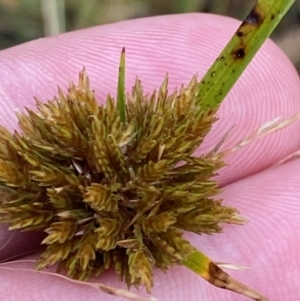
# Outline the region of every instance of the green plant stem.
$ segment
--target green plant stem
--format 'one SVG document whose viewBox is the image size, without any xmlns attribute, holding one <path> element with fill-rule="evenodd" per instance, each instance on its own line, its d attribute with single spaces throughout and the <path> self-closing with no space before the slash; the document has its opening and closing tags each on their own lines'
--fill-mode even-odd
<svg viewBox="0 0 300 301">
<path fill-rule="evenodd" d="M 270 35 L 289 9 L 296 0 L 258 0 L 256 4 L 240 26 L 230 41 L 204 76 L 199 85 L 198 102 L 205 107 L 217 107 L 223 100 L 250 62 L 261 46 Z"/>
<path fill-rule="evenodd" d="M 121 54 L 120 58 L 119 73 L 118 79 L 117 94 L 117 108 L 119 112 L 120 116 L 121 122 L 125 123 L 126 121 L 126 104 L 125 85 L 125 48 L 123 48 Z"/>
</svg>

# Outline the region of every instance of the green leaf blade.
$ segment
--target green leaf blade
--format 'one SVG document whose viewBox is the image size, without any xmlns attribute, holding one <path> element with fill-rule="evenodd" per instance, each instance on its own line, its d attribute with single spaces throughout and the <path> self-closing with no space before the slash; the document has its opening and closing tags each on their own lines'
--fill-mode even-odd
<svg viewBox="0 0 300 301">
<path fill-rule="evenodd" d="M 121 122 L 125 123 L 126 121 L 126 103 L 125 84 L 125 48 L 123 48 L 121 54 L 120 58 L 119 73 L 118 77 L 117 96 L 117 108 L 119 112 Z"/>
</svg>

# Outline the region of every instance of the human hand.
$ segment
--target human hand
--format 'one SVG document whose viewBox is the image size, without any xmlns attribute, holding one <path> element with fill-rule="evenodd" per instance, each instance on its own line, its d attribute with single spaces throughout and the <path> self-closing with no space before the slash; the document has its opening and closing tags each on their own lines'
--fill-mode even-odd
<svg viewBox="0 0 300 301">
<path fill-rule="evenodd" d="M 130 91 L 136 75 L 141 79 L 146 92 L 151 92 L 161 84 L 166 72 L 169 72 L 169 90 L 188 82 L 196 72 L 201 78 L 240 24 L 236 20 L 211 15 L 192 14 L 142 19 L 98 27 L 32 42 L 0 52 L 0 123 L 12 130 L 18 127 L 15 111 L 23 111 L 25 106 L 34 108 L 34 96 L 42 100 L 52 98 L 56 93 L 56 84 L 61 85 L 64 90 L 69 79 L 76 81 L 78 72 L 85 66 L 99 101 L 103 101 L 107 93 L 115 94 L 120 50 L 126 47 L 127 65 L 126 70 L 127 90 Z M 224 204 L 236 207 L 250 222 L 244 226 L 225 225 L 223 234 L 208 236 L 189 235 L 194 245 L 216 261 L 241 264 L 251 267 L 244 271 L 229 271 L 233 276 L 274 301 L 285 300 L 298 301 L 300 297 L 299 283 L 300 267 L 300 238 L 298 232 L 300 224 L 300 192 L 299 188 L 300 174 L 300 161 L 296 160 L 273 169 L 267 168 L 300 147 L 299 123 L 295 123 L 279 132 L 273 133 L 227 157 L 228 166 L 221 171 L 219 180 L 224 188 Z M 215 125 L 199 152 L 204 152 L 213 148 L 230 128 L 235 125 L 230 137 L 224 142 L 223 149 L 229 148 L 268 121 L 280 116 L 286 118 L 300 111 L 300 82 L 297 74 L 285 56 L 272 42 L 268 41 L 255 58 L 221 106 L 218 115 L 220 119 Z M 12 271 L 0 269 L 0 298 L 7 301 L 26 300 L 86 300 L 98 300 L 113 301 L 118 299 L 87 287 L 73 284 L 55 277 L 23 271 Z M 237 301 L 248 300 L 242 296 L 213 287 L 183 267 L 174 267 L 165 274 L 155 271 L 152 295 L 162 301 L 197 300 L 232 300 Z M 41 236 L 34 237 L 32 233 L 16 233 L 6 246 L 0 251 L 0 260 L 37 248 Z M 124 287 L 113 273 L 108 272 L 99 277 L 99 282 L 118 287 Z M 4 245 L 12 235 L 4 225 L 0 227 L 0 245 Z M 28 268 L 28 263 L 16 263 L 10 266 L 16 269 Z"/>
</svg>

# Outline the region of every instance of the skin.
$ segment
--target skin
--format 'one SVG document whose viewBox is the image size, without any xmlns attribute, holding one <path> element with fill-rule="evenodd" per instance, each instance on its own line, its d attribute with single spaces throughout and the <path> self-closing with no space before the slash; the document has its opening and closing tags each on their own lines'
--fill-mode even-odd
<svg viewBox="0 0 300 301">
<path fill-rule="evenodd" d="M 201 78 L 239 25 L 238 21 L 220 16 L 193 14 L 142 19 L 93 28 L 46 39 L 41 39 L 0 52 L 0 123 L 13 130 L 17 128 L 15 112 L 24 110 L 24 106 L 34 107 L 33 95 L 43 100 L 52 98 L 56 93 L 56 84 L 60 84 L 65 91 L 69 78 L 76 81 L 78 72 L 85 66 L 99 101 L 103 101 L 107 91 L 115 96 L 119 56 L 122 47 L 126 46 L 127 62 L 127 91 L 132 87 L 136 74 L 141 78 L 147 93 L 160 85 L 166 72 L 170 75 L 170 91 L 188 81 L 197 71 Z M 247 265 L 249 269 L 242 271 L 229 271 L 229 273 L 274 301 L 286 300 L 295 301 L 300 299 L 299 281 L 300 267 L 300 239 L 299 235 L 300 217 L 300 160 L 295 160 L 275 168 L 269 168 L 276 162 L 300 148 L 299 121 L 286 128 L 254 142 L 240 151 L 230 155 L 226 159 L 228 166 L 220 171 L 218 179 L 224 188 L 222 196 L 226 205 L 237 207 L 250 222 L 244 226 L 224 225 L 224 233 L 208 237 L 188 234 L 192 243 L 216 261 Z M 298 75 L 282 51 L 269 40 L 263 47 L 222 104 L 218 114 L 220 118 L 197 153 L 201 153 L 212 149 L 230 128 L 235 127 L 221 148 L 228 149 L 265 123 L 280 116 L 286 118 L 300 111 L 300 83 Z M 0 298 L 7 301 L 24 300 L 38 301 L 63 300 L 99 300 L 112 301 L 118 299 L 88 287 L 77 285 L 55 277 L 22 271 L 12 271 L 1 269 L 0 274 Z M 228 301 L 244 301 L 245 297 L 213 287 L 183 267 L 172 268 L 166 275 L 159 271 L 155 271 L 155 286 L 151 295 L 163 301 L 191 300 Z M 37 248 L 39 236 L 17 233 L 0 252 L 1 259 Z M 123 287 L 112 273 L 108 272 L 98 280 L 109 285 Z M 12 235 L 4 225 L 0 227 L 0 245 L 4 244 Z M 15 268 L 33 268 L 33 263 L 15 263 L 7 266 Z"/>
</svg>

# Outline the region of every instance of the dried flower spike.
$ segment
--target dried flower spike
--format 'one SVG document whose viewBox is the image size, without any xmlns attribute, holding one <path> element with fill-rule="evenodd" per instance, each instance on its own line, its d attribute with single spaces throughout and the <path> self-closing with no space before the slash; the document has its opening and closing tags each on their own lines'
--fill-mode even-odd
<svg viewBox="0 0 300 301">
<path fill-rule="evenodd" d="M 236 209 L 224 206 L 213 197 L 219 193 L 217 183 L 211 179 L 223 164 L 222 155 L 211 152 L 200 157 L 193 156 L 193 152 L 201 143 L 215 120 L 216 109 L 203 109 L 196 103 L 198 82 L 194 77 L 187 87 L 181 87 L 180 91 L 168 94 L 166 78 L 158 92 L 149 97 L 144 95 L 140 81 L 137 79 L 131 95 L 127 95 L 125 103 L 122 91 L 123 81 L 119 79 L 118 106 L 112 97 L 108 96 L 105 105 L 98 105 L 85 71 L 80 73 L 78 86 L 71 82 L 67 96 L 60 90 L 57 98 L 44 104 L 36 99 L 37 113 L 27 109 L 27 114 L 18 114 L 21 133 L 10 134 L 5 128 L 0 127 L 0 181 L 4 182 L 0 207 L 1 221 L 10 224 L 9 230 L 20 229 L 25 231 L 42 230 L 48 234 L 42 243 L 48 245 L 38 261 L 38 269 L 58 263 L 59 269 L 64 269 L 70 277 L 82 280 L 94 276 L 113 266 L 117 274 L 130 285 L 144 285 L 149 292 L 153 284 L 153 266 L 165 270 L 171 265 L 184 264 L 215 285 L 238 291 L 238 286 L 231 287 L 234 282 L 203 254 L 195 249 L 182 235 L 183 231 L 211 234 L 222 231 L 220 223 L 243 223 L 238 219 Z M 122 52 L 120 75 L 124 70 L 124 52 Z"/>
</svg>

